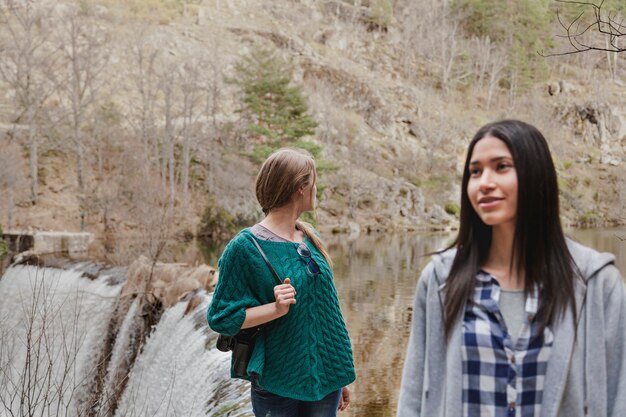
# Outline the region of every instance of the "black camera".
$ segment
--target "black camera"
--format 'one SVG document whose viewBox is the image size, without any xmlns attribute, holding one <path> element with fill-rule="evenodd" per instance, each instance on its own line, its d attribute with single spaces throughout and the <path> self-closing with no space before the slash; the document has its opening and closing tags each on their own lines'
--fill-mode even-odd
<svg viewBox="0 0 626 417">
<path fill-rule="evenodd" d="M 221 351 L 224 352 L 232 351 L 232 369 L 235 377 L 247 377 L 247 368 L 253 351 L 256 338 L 262 327 L 263 326 L 241 330 L 237 335 L 231 336 L 219 335 L 216 344 L 216 348 Z"/>
<path fill-rule="evenodd" d="M 216 348 L 221 351 L 224 352 L 232 351 L 236 343 L 235 337 L 233 336 L 227 336 L 219 334 L 216 344 Z"/>
<path fill-rule="evenodd" d="M 254 346 L 254 340 L 242 341 L 236 341 L 232 350 L 233 364 L 233 372 L 235 376 L 239 377 L 243 377 L 247 376 L 247 370 L 248 364 L 250 360 Z"/>
</svg>

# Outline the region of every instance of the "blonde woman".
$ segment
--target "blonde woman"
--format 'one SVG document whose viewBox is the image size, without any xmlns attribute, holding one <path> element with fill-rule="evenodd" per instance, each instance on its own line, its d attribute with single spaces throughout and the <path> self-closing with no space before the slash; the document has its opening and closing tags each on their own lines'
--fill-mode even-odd
<svg viewBox="0 0 626 417">
<path fill-rule="evenodd" d="M 251 400 L 255 416 L 290 417 L 335 417 L 338 410 L 346 409 L 350 401 L 350 393 L 346 386 L 355 380 L 355 374 L 350 340 L 340 308 L 331 268 L 332 262 L 317 234 L 310 226 L 298 220 L 302 212 L 314 210 L 316 199 L 316 172 L 313 157 L 305 151 L 285 148 L 275 152 L 264 162 L 256 180 L 256 197 L 266 216 L 261 222 L 240 232 L 227 246 L 219 261 L 220 276 L 207 316 L 210 327 L 221 334 L 233 335 L 244 329 L 266 324 L 256 340 L 253 353 L 247 368 L 247 377 L 251 382 Z M 269 261 L 284 280 L 279 286 L 252 240 L 259 244 Z"/>
</svg>

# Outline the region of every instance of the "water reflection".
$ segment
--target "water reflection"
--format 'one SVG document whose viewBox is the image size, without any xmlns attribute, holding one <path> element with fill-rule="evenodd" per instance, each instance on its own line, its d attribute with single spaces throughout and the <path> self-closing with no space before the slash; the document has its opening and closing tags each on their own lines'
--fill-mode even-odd
<svg viewBox="0 0 626 417">
<path fill-rule="evenodd" d="M 610 252 L 616 256 L 616 265 L 620 271 L 623 277 L 626 277 L 626 229 L 622 228 L 607 228 L 605 229 L 576 229 L 566 230 L 566 234 L 575 240 L 585 245 L 604 252 Z"/>
<path fill-rule="evenodd" d="M 425 235 L 409 234 L 364 236 L 351 241 L 344 236 L 336 236 L 326 239 L 332 257 L 335 262 L 335 278 L 344 313 L 352 340 L 358 381 L 352 386 L 353 402 L 349 410 L 348 416 L 393 416 L 395 411 L 401 374 L 409 328 L 415 287 L 419 272 L 429 260 L 427 253 L 443 248 L 450 243 L 452 236 L 448 234 Z"/>
</svg>

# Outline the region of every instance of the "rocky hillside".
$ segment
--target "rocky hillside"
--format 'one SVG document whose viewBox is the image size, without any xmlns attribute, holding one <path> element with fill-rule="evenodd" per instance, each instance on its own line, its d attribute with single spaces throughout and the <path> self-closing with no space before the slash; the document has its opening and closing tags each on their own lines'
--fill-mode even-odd
<svg viewBox="0 0 626 417">
<path fill-rule="evenodd" d="M 250 156 L 261 143 L 245 134 L 240 89 L 228 81 L 241 58 L 258 47 L 274 50 L 293 68 L 293 85 L 302 85 L 318 129 L 306 141 L 319 145 L 324 166 L 319 181 L 318 227 L 340 231 L 435 228 L 455 226 L 464 147 L 481 124 L 500 118 L 520 118 L 538 126 L 548 137 L 560 175 L 564 222 L 570 225 L 624 224 L 626 201 L 625 155 L 626 137 L 625 70 L 620 70 L 624 57 L 609 61 L 602 55 L 545 58 L 546 74 L 524 90 L 515 90 L 504 81 L 478 69 L 484 55 L 461 31 L 437 35 L 438 28 L 415 30 L 423 26 L 410 1 L 382 2 L 391 6 L 379 10 L 377 1 L 249 0 L 206 0 L 201 2 L 119 1 L 82 2 L 78 14 L 99 30 L 93 36 L 91 66 L 97 70 L 98 83 L 87 87 L 90 98 L 78 103 L 87 109 L 82 120 L 72 117 L 71 95 L 56 89 L 42 107 L 37 132 L 39 151 L 37 201 L 33 206 L 29 185 L 32 136 L 13 84 L 0 80 L 0 127 L 3 174 L 0 222 L 6 228 L 79 230 L 81 223 L 98 236 L 103 252 L 125 254 L 135 238 L 151 242 L 194 235 L 208 204 L 238 225 L 260 218 L 252 187 L 258 165 Z M 202 85 L 203 101 L 189 118 L 184 115 L 194 88 L 185 87 L 185 81 Z M 47 35 L 60 41 L 70 31 L 57 19 Z M 56 4 L 49 12 L 56 16 L 73 10 L 71 3 Z M 454 48 L 466 48 L 439 61 L 437 57 Z M 2 31 L 2 45 L 13 41 L 9 32 Z M 182 104 L 168 108 L 169 94 Z M 169 208 L 160 217 L 152 206 Z M 447 74 L 445 64 L 458 69 Z M 181 84 L 176 92 L 166 87 Z M 495 57 L 491 74 L 497 74 Z M 65 74 L 65 66 L 53 70 Z"/>
</svg>

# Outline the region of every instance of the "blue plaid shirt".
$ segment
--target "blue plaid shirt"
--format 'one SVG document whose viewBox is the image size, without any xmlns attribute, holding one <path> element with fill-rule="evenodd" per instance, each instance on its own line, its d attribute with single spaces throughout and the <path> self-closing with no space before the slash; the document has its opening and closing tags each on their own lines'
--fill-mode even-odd
<svg viewBox="0 0 626 417">
<path fill-rule="evenodd" d="M 538 292 L 536 288 L 526 299 L 525 306 L 526 316 L 516 343 L 508 333 L 507 328 L 499 308 L 500 286 L 494 277 L 486 272 L 480 271 L 477 275 L 477 281 L 473 299 L 469 300 L 465 309 L 463 324 L 463 417 L 538 417 L 540 414 L 547 364 L 553 342 L 553 336 L 550 330 L 546 328 L 543 335 L 535 338 L 538 332 L 538 322 L 534 320 L 538 307 Z"/>
</svg>

